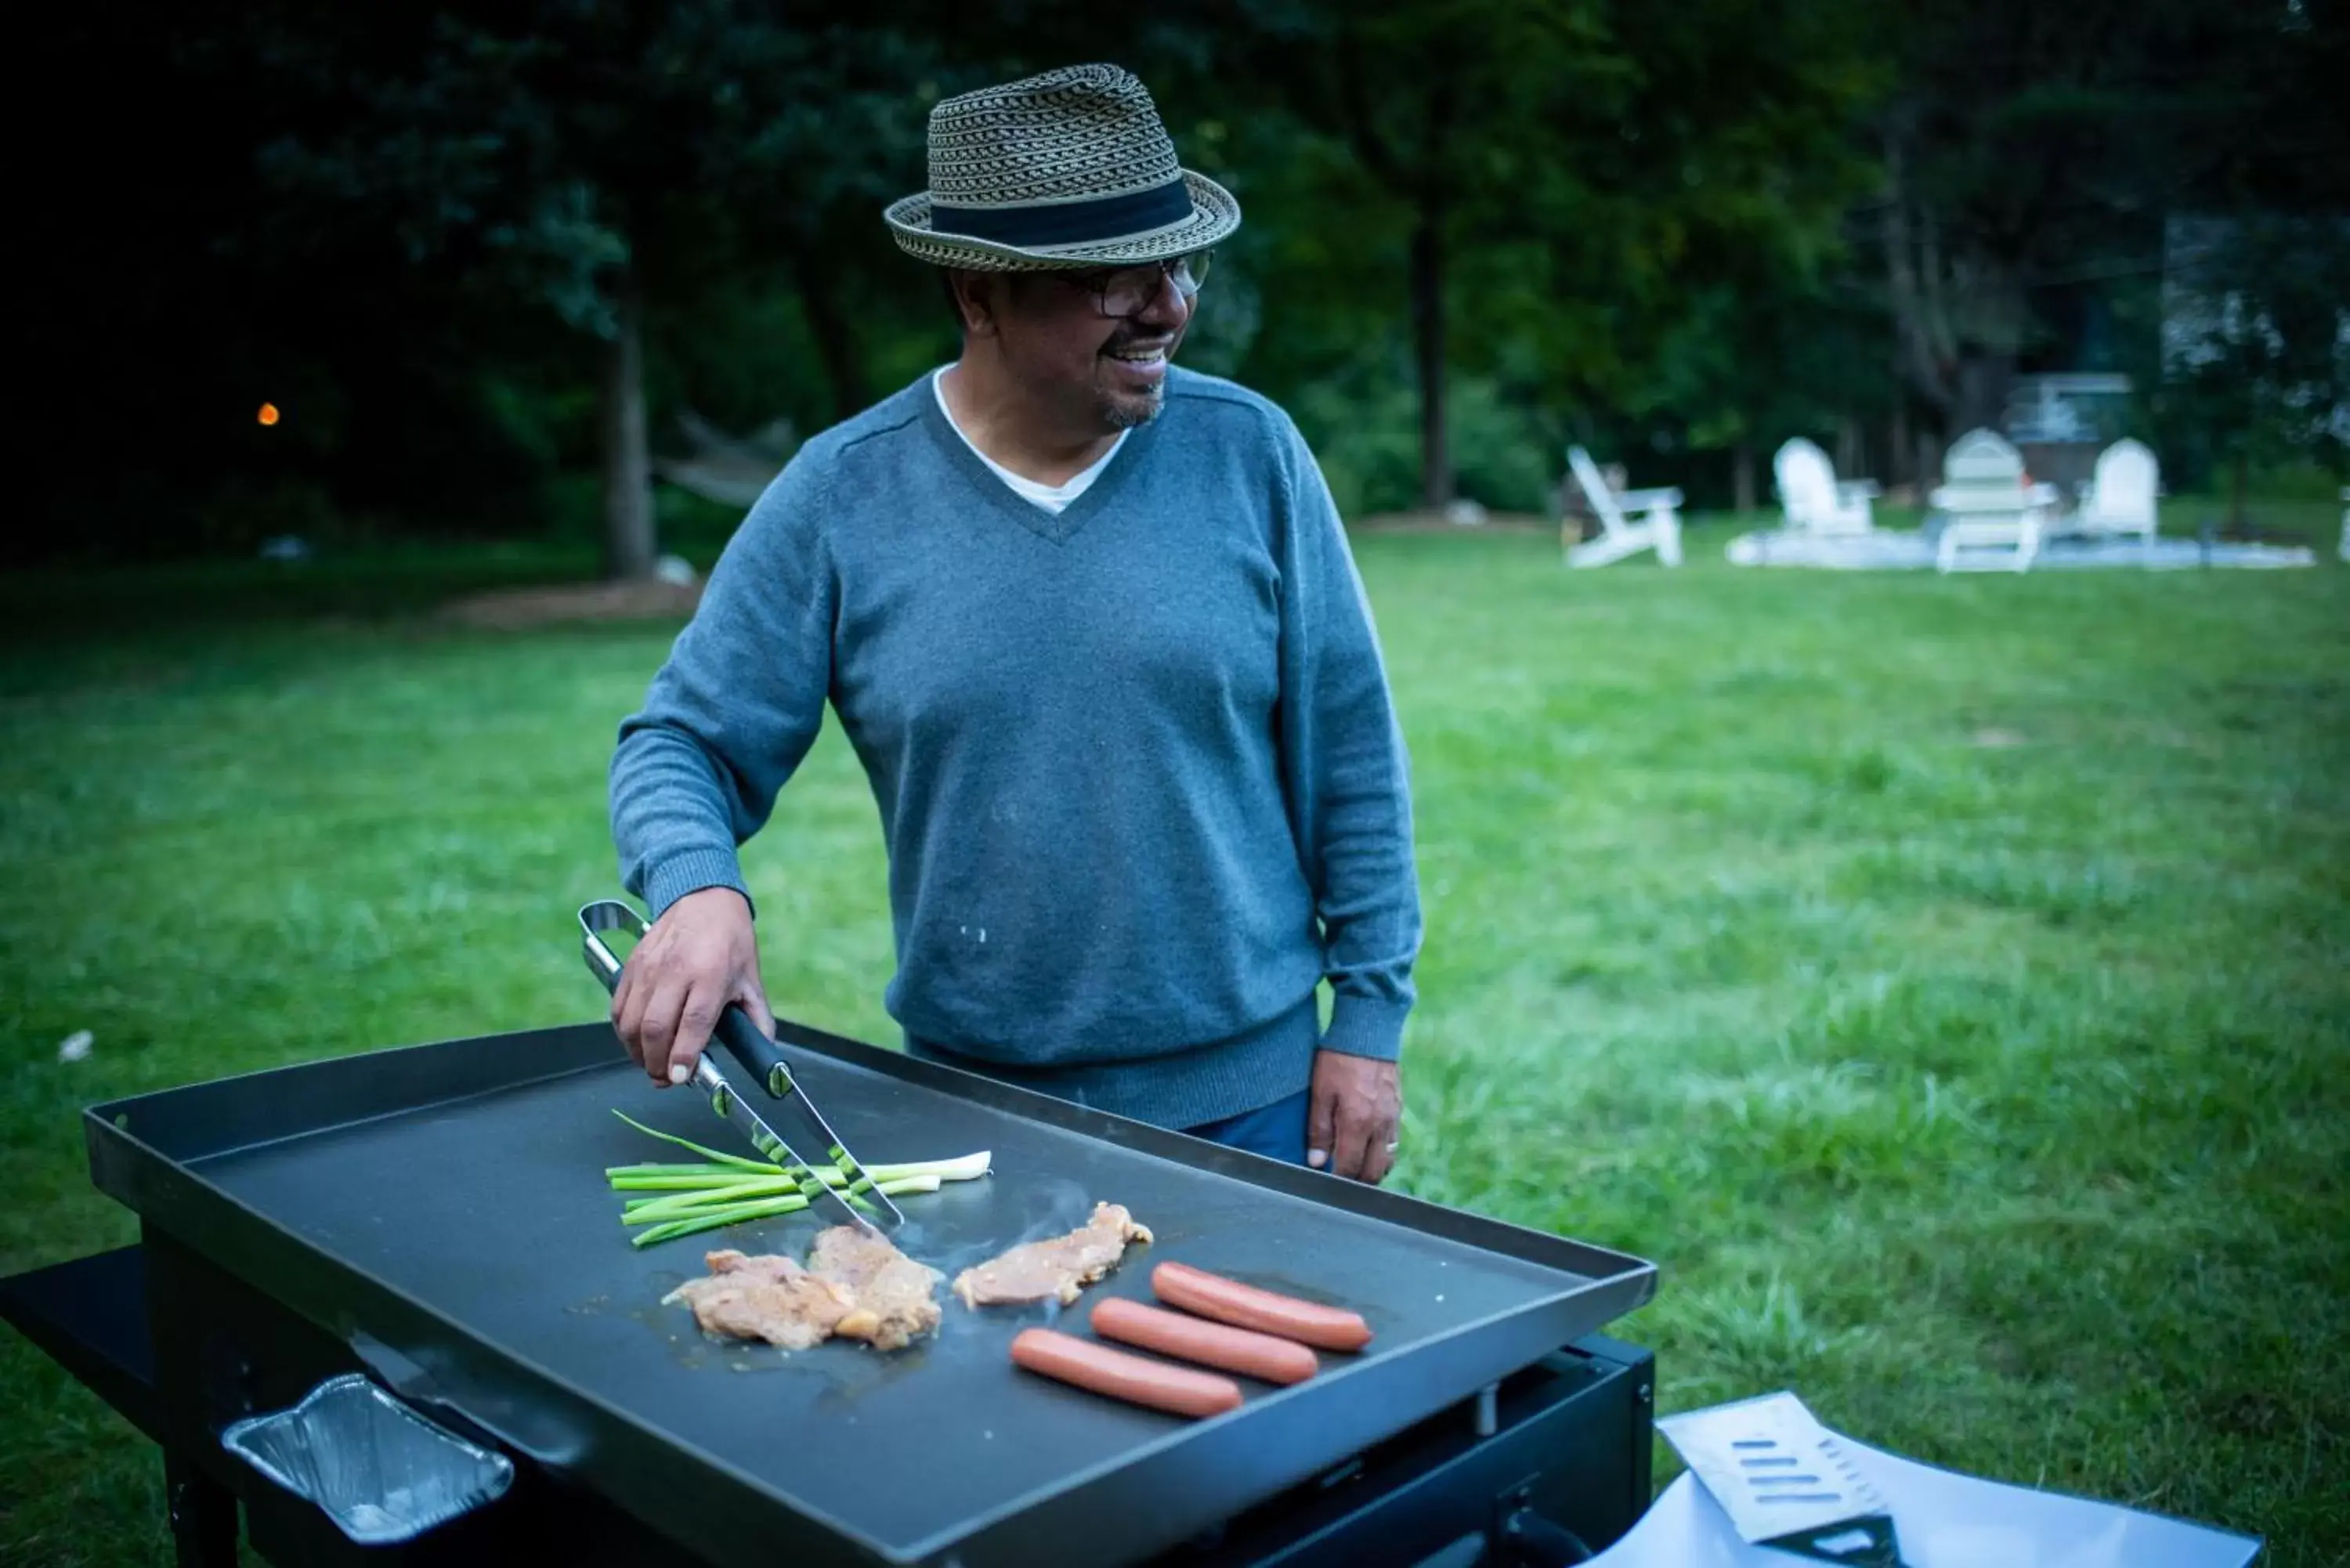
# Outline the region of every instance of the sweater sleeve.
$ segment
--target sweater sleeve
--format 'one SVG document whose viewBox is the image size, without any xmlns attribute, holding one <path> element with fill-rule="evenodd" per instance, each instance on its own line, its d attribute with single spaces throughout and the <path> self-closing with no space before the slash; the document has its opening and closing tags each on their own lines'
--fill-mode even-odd
<svg viewBox="0 0 2350 1568">
<path fill-rule="evenodd" d="M 1315 901 L 1334 1007 L 1321 1044 L 1326 1049 L 1385 1061 L 1399 1057 L 1405 1020 L 1415 999 L 1412 971 L 1421 940 L 1408 759 L 1367 597 L 1327 484 L 1302 436 L 1285 421 L 1287 492 L 1281 707 L 1283 761 L 1302 858 Z"/>
<path fill-rule="evenodd" d="M 804 449 L 754 506 L 713 567 L 698 608 L 651 684 L 643 707 L 622 722 L 608 774 L 611 825 L 624 887 L 645 900 L 654 919 L 686 893 L 723 885 L 749 895 L 739 863 L 738 847 L 765 824 L 777 795 L 819 732 L 831 680 L 837 586 L 820 529 L 824 511 L 816 465 Z"/>
</svg>

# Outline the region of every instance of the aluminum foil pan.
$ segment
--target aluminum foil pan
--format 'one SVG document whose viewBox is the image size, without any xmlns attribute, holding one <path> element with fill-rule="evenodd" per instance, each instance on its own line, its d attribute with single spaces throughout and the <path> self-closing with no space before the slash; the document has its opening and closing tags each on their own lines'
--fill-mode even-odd
<svg viewBox="0 0 2350 1568">
<path fill-rule="evenodd" d="M 324 1381 L 292 1408 L 237 1421 L 224 1431 L 222 1445 L 283 1488 L 318 1505 L 350 1540 L 365 1546 L 405 1542 L 503 1496 L 514 1479 L 513 1462 L 421 1417 L 356 1372 Z"/>
</svg>

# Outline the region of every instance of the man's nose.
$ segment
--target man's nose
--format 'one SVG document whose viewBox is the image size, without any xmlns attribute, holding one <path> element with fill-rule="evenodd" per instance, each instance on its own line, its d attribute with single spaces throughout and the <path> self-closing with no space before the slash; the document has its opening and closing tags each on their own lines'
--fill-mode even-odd
<svg viewBox="0 0 2350 1568">
<path fill-rule="evenodd" d="M 1160 269 L 1157 288 L 1149 304 L 1132 318 L 1139 323 L 1162 327 L 1170 330 L 1185 324 L 1192 304 L 1173 284 L 1171 274 L 1167 269 Z"/>
</svg>

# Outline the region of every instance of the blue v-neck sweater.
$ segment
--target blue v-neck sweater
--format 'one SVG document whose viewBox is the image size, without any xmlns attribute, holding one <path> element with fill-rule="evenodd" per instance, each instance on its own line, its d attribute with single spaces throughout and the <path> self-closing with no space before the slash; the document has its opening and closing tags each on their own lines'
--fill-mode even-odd
<svg viewBox="0 0 2350 1568">
<path fill-rule="evenodd" d="M 699 888 L 744 888 L 736 850 L 761 827 L 832 707 L 871 781 L 886 840 L 898 967 L 884 999 L 913 1049 L 1129 1116 L 1184 1127 L 1265 1106 L 1305 1087 L 1315 1045 L 1372 1058 L 1398 1057 L 1420 933 L 1406 757 L 1367 607 L 1330 495 L 1299 432 L 1275 405 L 1225 380 L 1170 369 L 1164 410 L 1127 440 L 1089 490 L 1056 515 L 1012 493 L 948 424 L 926 378 L 804 445 L 730 541 L 641 711 L 623 722 L 610 775 L 612 822 L 625 885 L 658 911 Z M 1315 1003 L 1324 980 L 1333 993 L 1326 1032 Z"/>
</svg>

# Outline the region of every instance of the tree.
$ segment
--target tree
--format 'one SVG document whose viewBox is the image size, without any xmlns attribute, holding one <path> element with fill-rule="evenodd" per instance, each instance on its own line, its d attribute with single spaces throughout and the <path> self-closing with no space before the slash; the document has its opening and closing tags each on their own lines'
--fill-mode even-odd
<svg viewBox="0 0 2350 1568">
<path fill-rule="evenodd" d="M 389 234 L 413 262 L 453 269 L 475 289 L 543 311 L 597 342 L 606 571 L 616 577 L 649 575 L 655 555 L 644 379 L 645 332 L 657 306 L 681 305 L 781 260 L 797 285 L 839 412 L 865 400 L 860 348 L 819 241 L 851 206 L 861 218 L 918 163 L 919 119 L 905 114 L 930 67 L 930 51 L 894 31 L 820 21 L 820 8 L 762 6 L 741 0 L 684 0 L 660 7 L 611 0 L 539 0 L 517 5 L 478 4 L 432 16 L 272 13 L 262 26 L 278 79 L 304 92 L 310 112 L 267 150 L 266 162 L 284 192 L 339 208 L 321 223 L 348 226 L 356 209 L 388 220 Z"/>
<path fill-rule="evenodd" d="M 2165 281 L 2161 387 L 2157 404 L 2171 451 L 2223 465 L 2229 472 L 2230 525 L 2243 527 L 2250 471 L 2293 458 L 2311 459 L 2341 474 L 2350 455 L 2350 218 L 2303 219 L 2269 213 L 2228 220 L 2174 223 L 2173 265 Z"/>
<path fill-rule="evenodd" d="M 1878 14 L 1886 48 L 1901 61 L 1900 83 L 1876 122 L 1885 174 L 1874 235 L 1905 383 L 1949 436 L 1999 421 L 2018 360 L 2043 337 L 2050 292 L 2074 283 L 2158 275 L 2167 213 L 2237 207 L 2251 192 L 2294 202 L 2340 194 L 2345 175 L 2344 19 L 2337 5 L 2247 6 L 2230 0 L 2083 0 L 2057 8 L 2025 0 L 1913 0 Z"/>
<path fill-rule="evenodd" d="M 1767 7 L 1734 0 L 1662 9 L 1605 0 L 1397 0 L 1360 6 L 1330 2 L 1241 6 L 1232 54 L 1265 111 L 1295 113 L 1308 134 L 1346 151 L 1345 164 L 1307 158 L 1327 172 L 1315 202 L 1326 218 L 1343 213 L 1357 265 L 1399 255 L 1419 410 L 1422 504 L 1441 506 L 1454 493 L 1446 407 L 1447 376 L 1462 355 L 1549 406 L 1625 397 L 1678 318 L 1690 288 L 1736 275 L 1762 257 L 1795 258 L 1825 252 L 1856 166 L 1840 140 L 1851 111 L 1874 86 L 1848 25 L 1856 0 L 1813 0 Z"/>
<path fill-rule="evenodd" d="M 1800 434 L 1832 442 L 1835 434 L 1886 412 L 1894 388 L 1881 354 L 1884 317 L 1832 277 L 1760 274 L 1691 291 L 1682 317 L 1649 358 L 1650 369 L 1620 409 L 1628 423 L 1671 428 L 1691 451 L 1729 453 L 1732 507 L 1746 513 L 1760 504 L 1762 458 L 1785 438 Z"/>
</svg>

